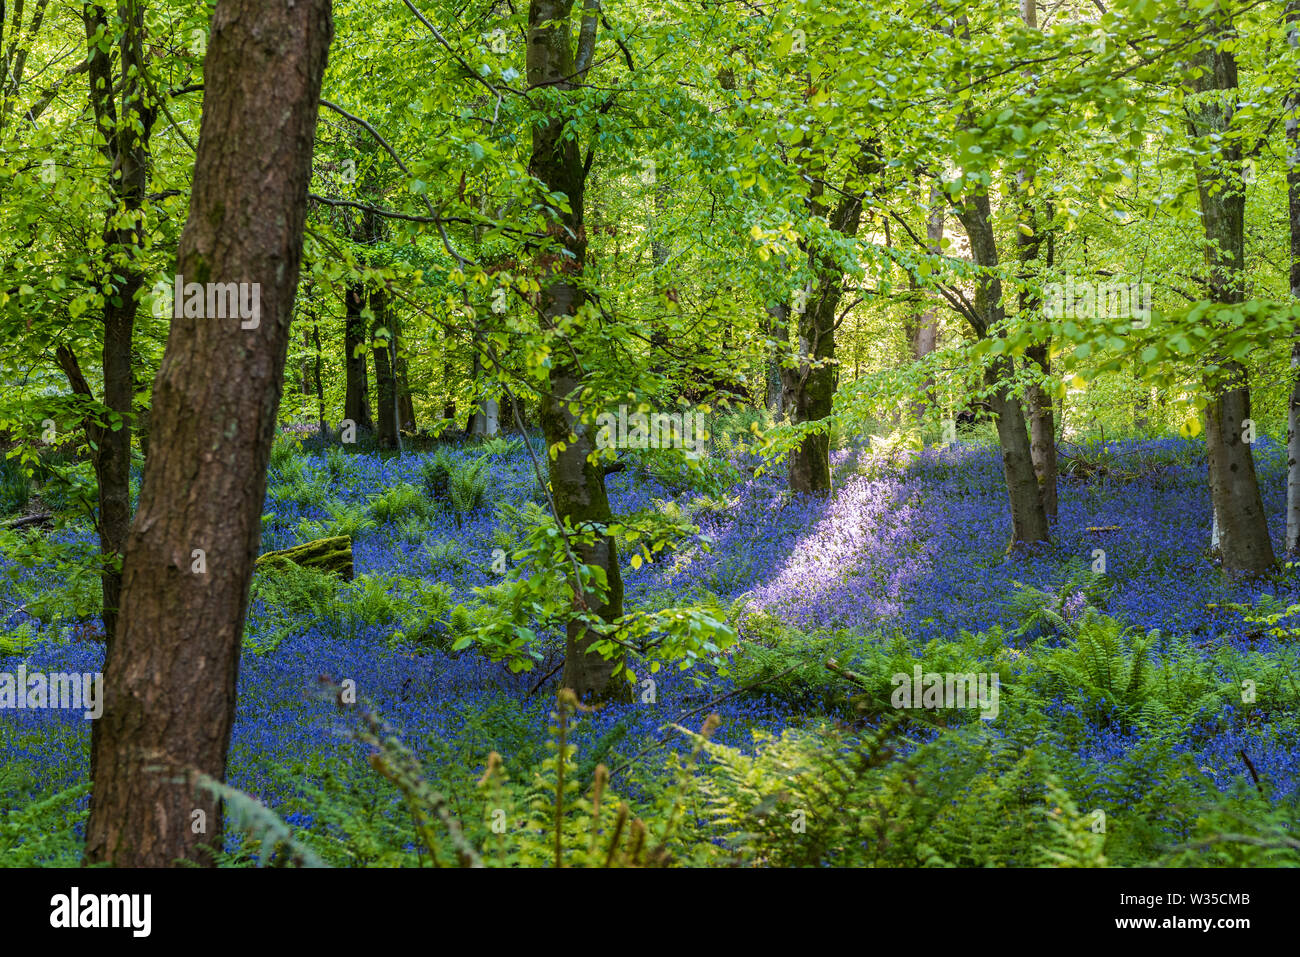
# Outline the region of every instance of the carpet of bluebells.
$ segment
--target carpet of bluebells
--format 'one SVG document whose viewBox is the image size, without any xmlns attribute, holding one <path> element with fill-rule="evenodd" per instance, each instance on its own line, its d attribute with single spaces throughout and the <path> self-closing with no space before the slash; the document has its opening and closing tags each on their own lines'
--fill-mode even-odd
<svg viewBox="0 0 1300 957">
<path fill-rule="evenodd" d="M 1053 588 L 1069 563 L 1091 562 L 1100 547 L 1114 588 L 1107 611 L 1136 628 L 1185 637 L 1197 647 L 1237 646 L 1265 650 L 1289 637 L 1260 630 L 1224 605 L 1270 594 L 1286 604 L 1300 599 L 1290 571 L 1268 584 L 1225 587 L 1209 555 L 1210 515 L 1201 443 L 1164 440 L 1113 443 L 1108 455 L 1145 463 L 1141 480 L 1062 477 L 1059 531 L 1053 544 L 1028 553 L 1008 552 L 1009 517 L 997 448 L 977 444 L 930 450 L 894 465 L 856 449 L 834 453 L 836 494 L 828 501 L 799 499 L 786 492 L 782 474 L 741 463 L 743 480 L 691 513 L 712 548 L 699 542 L 625 574 L 628 608 L 705 599 L 725 606 L 739 598 L 803 631 L 847 628 L 868 641 L 903 633 L 916 644 L 1001 625 L 1011 635 L 1018 628 L 1008 600 L 1019 583 Z M 263 653 L 254 652 L 274 616 L 255 598 L 250 613 L 230 759 L 230 781 L 303 827 L 312 823 L 313 797 L 370 773 L 340 711 L 319 693 L 321 677 L 355 681 L 359 695 L 388 722 L 425 764 L 431 778 L 479 775 L 489 750 L 501 752 L 507 766 L 535 761 L 546 740 L 555 680 L 533 689 L 554 658 L 520 675 L 471 651 L 452 654 L 391 641 L 397 622 L 365 623 L 344 637 L 327 621 L 303 620 Z M 491 567 L 501 520 L 494 505 L 537 500 L 536 483 L 528 456 L 519 450 L 492 459 L 488 503 L 460 521 L 431 522 L 423 541 L 385 523 L 360 534 L 354 546 L 355 573 L 442 580 L 458 602 L 473 599 L 472 589 L 498 580 Z M 0 712 L 0 762 L 11 771 L 0 801 L 52 794 L 87 780 L 89 722 L 59 711 Z M 619 729 L 618 754 L 631 755 L 663 736 L 665 724 L 733 690 L 732 678 L 700 668 L 659 673 L 656 703 L 612 706 L 581 716 L 575 734 L 579 749 Z M 101 668 L 102 645 L 75 638 L 71 623 L 42 624 L 20 608 L 33 589 L 61 586 L 54 570 L 0 566 L 0 633 L 26 626 L 36 640 L 0 661 L 0 670 L 95 672 Z M 1300 752 L 1294 723 L 1288 728 L 1257 726 L 1190 736 L 1179 745 L 1223 788 L 1242 776 L 1242 749 L 1280 794 L 1300 786 Z M 347 474 L 332 480 L 323 454 L 303 453 L 306 479 L 335 501 L 362 504 L 400 482 L 419 485 L 422 456 L 351 455 Z M 778 730 L 813 718 L 761 692 L 728 697 L 713 707 L 724 720 L 715 740 L 748 748 L 754 729 Z M 300 522 L 325 518 L 323 499 L 276 498 L 285 485 L 273 468 L 265 511 L 263 549 L 298 543 Z M 658 507 L 671 500 L 687 509 L 700 493 L 665 487 L 633 467 L 608 478 L 615 512 Z M 1255 448 L 1266 508 L 1275 533 L 1283 529 L 1285 451 L 1264 440 Z M 1118 731 L 1097 731 L 1085 755 L 1102 767 L 1142 743 Z M 455 544 L 464 564 L 431 570 L 426 546 L 439 539 Z M 635 793 L 637 771 L 613 785 Z M 1083 598 L 1073 595 L 1065 610 L 1076 612 Z M 452 451 L 464 459 L 477 454 L 467 446 Z"/>
</svg>

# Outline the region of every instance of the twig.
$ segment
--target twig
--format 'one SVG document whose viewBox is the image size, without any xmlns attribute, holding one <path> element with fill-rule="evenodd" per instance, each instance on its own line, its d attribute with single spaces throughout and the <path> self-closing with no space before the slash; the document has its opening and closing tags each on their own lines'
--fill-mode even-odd
<svg viewBox="0 0 1300 957">
<path fill-rule="evenodd" d="M 563 657 L 559 662 L 544 675 L 533 685 L 528 694 L 530 697 L 537 692 L 541 685 L 562 668 L 565 663 Z"/>
</svg>

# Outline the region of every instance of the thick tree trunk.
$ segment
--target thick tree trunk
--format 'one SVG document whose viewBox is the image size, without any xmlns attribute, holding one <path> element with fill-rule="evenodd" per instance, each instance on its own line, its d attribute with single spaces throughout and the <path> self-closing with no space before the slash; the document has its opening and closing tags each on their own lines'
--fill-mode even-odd
<svg viewBox="0 0 1300 957">
<path fill-rule="evenodd" d="M 782 366 L 783 398 L 784 409 L 793 425 L 823 420 L 831 414 L 835 390 L 834 361 L 834 325 L 836 309 L 842 294 L 842 279 L 830 279 L 818 283 L 804 313 L 798 317 L 799 363 L 792 367 Z M 829 459 L 830 436 L 826 431 L 808 434 L 790 454 L 789 483 L 791 491 L 824 496 L 831 492 L 831 475 Z"/>
<path fill-rule="evenodd" d="M 86 846 L 86 862 L 130 866 L 169 866 L 180 860 L 211 864 L 210 847 L 222 847 L 220 803 L 195 783 L 197 773 L 223 780 L 234 709 L 240 645 L 253 563 L 259 547 L 266 475 L 281 391 L 298 273 L 320 87 L 332 31 L 329 0 L 278 4 L 249 0 L 218 0 L 205 67 L 205 98 L 189 215 L 178 253 L 178 272 L 206 281 L 258 283 L 259 320 L 255 328 L 242 329 L 240 320 L 175 317 L 154 390 L 154 441 L 126 551 L 118 634 L 105 659 L 106 706 L 93 747 L 95 772 Z M 197 572 L 199 548 L 207 571 Z"/>
<path fill-rule="evenodd" d="M 1300 88 L 1288 93 L 1286 128 L 1288 163 L 1287 183 L 1289 215 L 1290 253 L 1289 284 L 1292 297 L 1300 301 Z M 1292 556 L 1300 554 L 1300 340 L 1291 349 L 1293 383 L 1288 412 L 1288 474 L 1286 508 L 1286 552 Z M 1300 0 L 1292 0 L 1287 9 L 1288 39 L 1293 49 L 1300 47 Z"/>
<path fill-rule="evenodd" d="M 835 361 L 835 331 L 838 309 L 844 293 L 844 271 L 834 257 L 815 249 L 810 251 L 810 264 L 816 279 L 802 314 L 798 316 L 799 364 L 794 367 L 782 367 L 783 402 L 791 423 L 797 425 L 822 420 L 830 416 L 837 383 L 837 369 Z M 824 431 L 808 434 L 791 453 L 789 465 L 789 483 L 792 491 L 825 496 L 831 492 L 831 475 L 829 459 L 830 435 Z M 861 221 L 863 180 L 881 167 L 879 157 L 864 145 L 840 200 L 829 217 L 830 228 L 846 237 L 855 237 Z M 808 206 L 814 216 L 826 215 L 827 209 L 821 202 L 822 189 L 819 179 L 811 190 Z"/>
<path fill-rule="evenodd" d="M 367 430 L 373 429 L 370 406 L 366 354 L 364 347 L 368 340 L 365 321 L 362 315 L 366 294 L 363 284 L 348 284 L 345 294 L 345 321 L 344 335 L 345 357 L 345 395 L 344 418 Z"/>
<path fill-rule="evenodd" d="M 1207 406 L 1204 415 L 1212 501 L 1217 520 L 1218 548 L 1225 571 L 1232 576 L 1262 574 L 1274 568 L 1275 558 L 1260 495 L 1250 445 L 1242 441 L 1242 422 L 1250 417 L 1249 389 L 1243 388 L 1225 388 Z M 1245 372 L 1237 363 L 1229 363 L 1227 368 L 1244 378 Z"/>
<path fill-rule="evenodd" d="M 386 293 L 381 290 L 370 294 L 370 305 L 373 316 L 372 338 L 376 385 L 376 441 L 382 449 L 399 449 L 398 395 L 392 344 L 392 330 L 388 324 L 389 303 Z M 386 334 L 381 335 L 379 330 L 384 330 Z"/>
<path fill-rule="evenodd" d="M 129 423 L 133 407 L 134 387 L 131 365 L 131 349 L 136 305 L 135 294 L 139 287 L 140 275 L 134 272 L 129 283 L 136 288 L 118 289 L 124 301 L 121 307 L 110 307 L 105 310 L 105 335 L 103 357 L 105 405 L 124 416 L 120 427 L 102 429 L 100 444 L 94 463 L 99 484 L 100 536 L 102 552 L 113 559 L 114 565 L 103 574 L 104 621 L 106 640 L 111 644 L 115 637 L 121 585 L 120 563 L 131 521 L 130 494 L 129 488 L 131 432 Z"/>
<path fill-rule="evenodd" d="M 1025 441 L 1026 423 L 1020 402 L 999 381 L 1010 377 L 1009 363 L 1000 363 L 991 370 L 988 382 L 994 389 L 989 401 L 995 415 L 1004 468 L 1004 478 L 1010 501 L 1014 543 L 1028 543 L 1046 541 L 1049 537 L 1049 529 L 1030 448 Z"/>
<path fill-rule="evenodd" d="M 567 119 L 554 115 L 533 127 L 529 170 L 549 190 L 565 193 L 571 210 L 556 211 L 557 221 L 549 227 L 550 235 L 569 255 L 549 253 L 542 257 L 541 308 L 548 321 L 575 315 L 586 297 L 578 281 L 585 263 L 586 235 L 583 219 L 586 172 L 574 136 L 566 135 Z M 550 482 L 559 518 L 575 527 L 607 525 L 613 518 L 605 489 L 603 469 L 587 460 L 594 447 L 594 435 L 570 409 L 581 387 L 581 374 L 574 362 L 559 350 L 541 410 L 542 427 L 549 447 L 564 443 L 564 450 L 548 458 Z M 527 46 L 527 77 L 530 90 L 542 87 L 563 92 L 572 90 L 576 77 L 589 66 L 596 25 L 593 13 L 586 13 L 581 34 L 584 44 L 579 63 L 575 63 L 569 20 L 574 0 L 530 0 Z M 562 683 L 582 698 L 628 697 L 631 685 L 612 676 L 620 660 L 589 652 L 593 639 L 579 622 L 569 623 Z M 623 591 L 616 544 L 611 537 L 601 534 L 592 546 L 576 549 L 582 564 L 601 567 L 608 581 L 604 600 L 591 587 L 574 594 L 575 607 L 586 607 L 608 622 L 623 616 Z"/>
<path fill-rule="evenodd" d="M 1019 400 L 1006 385 L 996 385 L 1010 376 L 1012 370 L 1006 361 L 990 368 L 989 383 L 995 387 L 989 401 L 996 418 L 1012 518 L 1013 542 L 1019 544 L 1048 541 L 1049 527 L 1038 486 L 1023 409 Z M 969 237 L 974 263 L 989 270 L 981 275 L 975 293 L 973 320 L 976 333 L 982 337 L 992 334 L 1004 316 L 1001 282 L 994 271 L 999 264 L 987 193 L 978 192 L 957 207 L 957 213 Z"/>
<path fill-rule="evenodd" d="M 1058 472 L 1055 412 L 1050 394 L 1037 382 L 1026 387 L 1026 398 L 1029 414 L 1031 460 L 1040 492 L 1044 511 L 1049 522 L 1055 522 L 1058 516 Z M 1027 358 L 1038 366 L 1040 374 L 1047 378 L 1052 371 L 1047 347 L 1041 344 L 1030 347 L 1026 352 Z"/>
<path fill-rule="evenodd" d="M 1201 74 L 1190 81 L 1196 94 L 1211 94 L 1187 118 L 1190 134 L 1204 143 L 1208 151 L 1197 158 L 1196 173 L 1209 272 L 1208 295 L 1212 302 L 1230 304 L 1243 301 L 1245 198 L 1240 141 L 1231 136 L 1238 83 L 1236 60 L 1229 47 L 1208 48 L 1200 57 Z M 1219 548 L 1225 573 L 1231 577 L 1262 574 L 1274 568 L 1275 558 L 1256 476 L 1251 446 L 1242 440 L 1242 422 L 1250 416 L 1250 395 L 1245 369 L 1236 362 L 1219 361 L 1223 378 L 1210 383 L 1205 416 L 1211 497 L 1219 526 Z M 1219 39 L 1229 40 L 1233 32 L 1229 22 L 1218 23 Z"/>
</svg>

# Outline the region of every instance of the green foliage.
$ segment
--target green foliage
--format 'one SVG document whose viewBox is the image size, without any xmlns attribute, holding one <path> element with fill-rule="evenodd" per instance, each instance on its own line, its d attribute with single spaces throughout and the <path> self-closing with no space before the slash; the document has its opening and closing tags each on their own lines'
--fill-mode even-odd
<svg viewBox="0 0 1300 957">
<path fill-rule="evenodd" d="M 697 454 L 676 449 L 631 449 L 625 454 L 645 476 L 675 494 L 692 491 L 719 496 L 731 489 L 740 478 L 740 473 L 727 457 L 720 455 Z"/>
<path fill-rule="evenodd" d="M 0 456 L 0 516 L 19 512 L 27 506 L 33 492 L 33 484 L 31 476 L 15 459 L 5 456 Z"/>
<path fill-rule="evenodd" d="M 31 622 L 23 621 L 7 633 L 0 636 L 0 657 L 23 655 L 38 639 L 38 635 Z"/>
<path fill-rule="evenodd" d="M 323 521 L 303 520 L 299 523 L 297 533 L 303 542 L 324 538 L 346 536 L 354 540 L 363 533 L 376 527 L 376 521 L 370 517 L 371 507 L 337 501 L 328 501 L 324 506 L 329 518 Z"/>
<path fill-rule="evenodd" d="M 427 527 L 422 519 L 415 517 L 411 517 L 400 520 L 396 531 L 396 538 L 405 543 L 413 545 L 419 545 L 424 543 L 427 533 Z"/>
<path fill-rule="evenodd" d="M 290 479 L 303 474 L 304 466 L 302 455 L 302 446 L 300 440 L 296 437 L 286 433 L 279 433 L 272 444 L 269 462 L 269 470 L 285 479 Z"/>
<path fill-rule="evenodd" d="M 429 504 L 418 489 L 408 483 L 401 483 L 391 487 L 381 494 L 372 498 L 369 503 L 370 514 L 381 525 L 409 518 L 423 518 L 428 516 Z"/>
<path fill-rule="evenodd" d="M 1175 646 L 1161 660 L 1152 651 L 1161 634 L 1136 635 L 1114 620 L 1089 609 L 1078 623 L 1072 640 L 1066 647 L 1051 649 L 1043 654 L 1039 683 L 1043 695 L 1069 701 L 1098 728 L 1117 723 L 1124 727 L 1139 721 L 1148 726 L 1168 726 L 1171 721 L 1188 719 L 1231 700 L 1231 690 L 1214 674 L 1212 667 L 1184 643 Z"/>
<path fill-rule="evenodd" d="M 468 626 L 468 613 L 462 606 L 454 605 L 449 586 L 441 582 L 429 582 L 419 579 L 414 591 L 406 596 L 410 607 L 403 610 L 402 620 L 410 623 L 407 630 L 394 635 L 394 641 L 410 640 L 418 644 L 447 651 Z"/>
<path fill-rule="evenodd" d="M 549 755 L 527 786 L 512 782 L 497 751 L 488 756 L 486 771 L 478 783 L 481 818 L 459 821 L 447 796 L 428 783 L 412 754 L 372 713 L 363 710 L 359 737 L 374 749 L 370 764 L 402 794 L 417 836 L 429 858 L 442 866 L 476 866 L 630 867 L 663 866 L 671 862 L 671 850 L 683 821 L 687 775 L 681 774 L 660 805 L 664 812 L 650 825 L 632 815 L 628 805 L 609 789 L 609 772 L 603 764 L 596 764 L 588 777 L 576 761 L 576 749 L 569 739 L 571 719 L 580 706 L 571 692 L 563 689 L 551 714 Z M 706 724 L 704 741 L 716 725 Z"/>
<path fill-rule="evenodd" d="M 746 863 L 773 866 L 1104 866 L 1103 837 L 1095 835 L 1055 775 L 1045 754 L 994 739 L 980 729 L 947 733 L 895 760 L 902 743 L 896 722 L 887 721 L 877 730 L 849 733 L 823 727 L 814 732 L 789 729 L 777 738 L 756 731 L 754 754 L 712 743 L 704 745 L 714 771 L 701 783 L 703 815 L 725 834 L 727 851 Z"/>
<path fill-rule="evenodd" d="M 75 461 L 66 465 L 51 461 L 41 466 L 44 479 L 39 490 L 40 497 L 54 513 L 74 511 L 88 519 L 93 515 L 97 496 L 97 485 L 92 464 L 88 461 Z"/>
<path fill-rule="evenodd" d="M 486 448 L 485 456 L 469 462 L 457 461 L 446 449 L 439 449 L 422 463 L 420 469 L 423 489 L 429 501 L 448 505 L 458 518 L 483 506 L 487 496 L 487 488 L 490 477 L 487 456 L 505 453 Z"/>
<path fill-rule="evenodd" d="M 435 502 L 444 502 L 449 500 L 450 477 L 456 465 L 455 459 L 447 450 L 440 448 L 421 463 L 420 470 L 423 489 L 428 499 Z"/>
<path fill-rule="evenodd" d="M 296 839 L 290 827 L 276 814 L 254 798 L 239 790 L 199 772 L 194 775 L 195 785 L 221 801 L 224 811 L 232 818 L 232 822 L 257 849 L 245 851 L 242 847 L 233 855 L 234 862 L 241 863 L 258 862 L 260 866 L 283 866 L 317 868 L 327 866 L 312 849 Z M 219 863 L 231 863 L 231 859 L 222 848 L 213 848 Z"/>
<path fill-rule="evenodd" d="M 847 629 L 803 632 L 766 613 L 750 613 L 741 617 L 741 633 L 747 637 L 736 648 L 727 667 L 739 687 L 752 689 L 754 695 L 777 697 L 807 707 L 823 708 L 825 713 L 857 713 L 871 716 L 891 713 L 896 674 L 910 677 L 918 664 L 924 672 L 961 673 L 996 672 L 1004 685 L 1023 667 L 1005 646 L 1006 637 L 998 628 L 979 635 L 963 631 L 953 641 L 933 640 L 920 649 L 904 634 L 879 634 L 867 636 Z M 960 714 L 949 720 L 962 721 Z"/>
<path fill-rule="evenodd" d="M 480 508 L 486 499 L 488 482 L 490 477 L 486 462 L 481 459 L 473 462 L 459 465 L 452 470 L 449 478 L 448 499 L 455 513 L 459 516 L 467 514 Z"/>
<path fill-rule="evenodd" d="M 1077 620 L 1086 609 L 1104 610 L 1113 588 L 1104 573 L 1094 572 L 1088 562 L 1076 559 L 1068 563 L 1063 570 L 1060 587 L 1046 591 L 1014 581 L 1015 589 L 1007 602 L 1008 612 L 1021 624 L 1015 635 L 1019 637 L 1031 634 L 1054 634 L 1070 638 L 1077 634 Z"/>
<path fill-rule="evenodd" d="M 245 628 L 245 646 L 251 653 L 264 654 L 273 651 L 282 640 L 301 627 L 331 614 L 340 589 L 340 580 L 335 574 L 286 562 L 257 572 L 252 582 L 251 597 L 256 608 L 258 601 L 265 614 L 258 629 Z"/>
<path fill-rule="evenodd" d="M 349 478 L 355 474 L 355 467 L 349 455 L 340 446 L 332 445 L 326 449 L 324 460 L 326 473 L 331 483 L 339 483 Z"/>
<path fill-rule="evenodd" d="M 329 507 L 329 494 L 326 488 L 309 477 L 301 468 L 301 459 L 293 459 L 289 461 L 300 467 L 287 470 L 284 480 L 268 486 L 268 498 L 272 504 L 276 502 L 287 502 L 295 504 L 299 509 L 324 508 Z"/>
<path fill-rule="evenodd" d="M 84 847 L 73 829 L 85 820 L 85 812 L 74 809 L 78 800 L 90 791 L 90 783 L 79 784 L 33 800 L 21 800 L 33 793 L 38 783 L 30 779 L 21 765 L 0 766 L 0 867 L 78 867 Z"/>
<path fill-rule="evenodd" d="M 0 551 L 9 560 L 0 564 L 0 576 L 12 583 L 18 605 L 44 625 L 72 621 L 85 621 L 99 616 L 102 612 L 101 557 L 97 547 L 76 540 L 63 542 L 48 538 L 38 531 L 6 532 L 0 529 Z M 33 576 L 24 574 L 24 569 L 51 568 L 56 574 Z M 16 643 L 22 640 L 22 631 L 10 638 Z"/>
<path fill-rule="evenodd" d="M 446 573 L 454 574 L 464 569 L 469 564 L 461 545 L 453 539 L 441 538 L 427 545 L 424 551 L 428 558 L 428 568 L 433 574 Z"/>
<path fill-rule="evenodd" d="M 485 440 L 480 446 L 480 450 L 484 456 L 505 458 L 513 455 L 524 444 L 520 440 L 498 436 Z"/>
<path fill-rule="evenodd" d="M 385 575 L 373 571 L 358 576 L 351 582 L 341 588 L 337 600 L 328 610 L 328 619 L 343 636 L 352 636 L 367 628 L 377 626 L 392 627 L 411 610 L 411 603 L 405 597 L 421 580 L 398 575 Z"/>
</svg>

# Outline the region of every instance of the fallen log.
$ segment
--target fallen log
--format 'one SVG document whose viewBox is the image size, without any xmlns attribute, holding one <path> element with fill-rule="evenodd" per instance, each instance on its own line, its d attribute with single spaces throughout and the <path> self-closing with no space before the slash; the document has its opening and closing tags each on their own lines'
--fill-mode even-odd
<svg viewBox="0 0 1300 957">
<path fill-rule="evenodd" d="M 352 580 L 354 576 L 351 536 L 345 535 L 320 539 L 289 548 L 265 553 L 256 559 L 255 568 L 265 569 L 279 567 L 289 564 L 304 568 L 312 568 L 336 575 L 346 581 Z"/>
<path fill-rule="evenodd" d="M 52 524 L 53 518 L 52 514 L 45 513 L 26 516 L 3 523 L 3 527 L 10 529 L 22 528 L 31 525 Z"/>
</svg>

